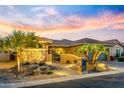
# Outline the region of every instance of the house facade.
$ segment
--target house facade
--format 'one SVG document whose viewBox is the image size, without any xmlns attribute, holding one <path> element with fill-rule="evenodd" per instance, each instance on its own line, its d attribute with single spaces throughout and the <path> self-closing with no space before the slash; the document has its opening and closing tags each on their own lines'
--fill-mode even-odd
<svg viewBox="0 0 124 93">
<path fill-rule="evenodd" d="M 121 44 L 118 40 L 114 39 L 115 40 L 100 41 L 88 38 L 83 38 L 85 39 L 82 39 L 74 41 L 66 40 L 67 39 L 59 40 L 53 40 L 53 42 L 49 47 L 49 51 L 50 51 L 49 53 L 53 55 L 53 60 L 55 56 L 56 58 L 56 54 L 60 55 L 63 54 L 70 54 L 75 55 L 79 57 L 82 57 L 82 53 L 77 52 L 76 50 L 80 48 L 82 45 L 91 43 L 94 44 L 100 44 L 104 45 L 107 49 L 109 55 L 108 56 L 104 54 L 100 54 L 102 55 L 97 59 L 101 61 L 108 60 L 114 60 L 114 59 L 117 55 L 118 57 L 122 55 L 121 54 L 124 52 L 124 48 L 123 44 Z"/>
</svg>

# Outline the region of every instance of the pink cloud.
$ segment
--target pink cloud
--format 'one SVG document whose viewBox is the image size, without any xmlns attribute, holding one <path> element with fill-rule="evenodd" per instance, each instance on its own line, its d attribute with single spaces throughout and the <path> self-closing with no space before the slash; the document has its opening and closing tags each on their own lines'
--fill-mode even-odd
<svg viewBox="0 0 124 93">
<path fill-rule="evenodd" d="M 84 17 L 76 16 L 77 15 L 73 16 L 67 16 L 69 17 L 65 18 L 65 21 L 69 22 L 67 23 L 72 23 L 72 25 L 73 23 L 72 28 L 75 26 L 75 31 L 76 29 L 79 30 L 77 29 L 83 30 L 87 30 L 98 29 L 102 28 L 111 27 L 111 25 L 117 24 L 120 23 L 124 23 L 124 14 L 120 14 L 116 15 L 109 13 L 105 12 L 103 15 L 101 15 L 94 17 L 86 17 L 88 18 Z M 71 26 L 70 25 L 66 25 L 66 28 L 69 28 L 67 27 L 71 28 Z"/>
<path fill-rule="evenodd" d="M 58 14 L 58 12 L 53 8 L 46 8 L 45 11 L 49 16 L 53 16 Z"/>
<path fill-rule="evenodd" d="M 11 22 L 3 21 L 5 20 L 0 20 L 0 24 L 4 25 L 8 27 L 13 27 L 20 30 L 24 30 L 37 32 L 48 31 L 64 31 L 81 30 L 91 30 L 103 28 L 107 28 L 107 27 L 111 29 L 111 28 L 114 29 L 124 29 L 123 25 L 121 24 L 124 23 L 124 14 L 113 14 L 109 12 L 104 12 L 97 16 L 91 17 L 83 17 L 78 15 L 64 16 L 59 16 L 58 19 L 54 20 L 56 21 L 60 19 L 62 19 L 62 22 L 58 22 L 46 25 L 47 26 L 39 25 L 35 26 L 29 25 L 16 24 Z M 57 12 L 53 9 L 50 9 L 46 10 L 49 14 L 50 15 L 59 15 L 58 12 Z M 45 25 L 45 22 L 44 23 Z"/>
<path fill-rule="evenodd" d="M 111 29 L 121 29 L 119 30 L 124 29 L 124 24 L 116 24 L 112 26 Z"/>
</svg>

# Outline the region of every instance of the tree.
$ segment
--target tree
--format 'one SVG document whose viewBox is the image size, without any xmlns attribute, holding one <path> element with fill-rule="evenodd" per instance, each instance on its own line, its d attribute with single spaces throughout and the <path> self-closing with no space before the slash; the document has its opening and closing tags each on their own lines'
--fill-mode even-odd
<svg viewBox="0 0 124 93">
<path fill-rule="evenodd" d="M 4 51 L 9 51 L 10 49 L 10 39 L 7 37 L 3 37 L 5 38 L 1 38 L 1 50 Z"/>
<path fill-rule="evenodd" d="M 100 44 L 86 44 L 82 46 L 78 49 L 78 52 L 82 53 L 85 58 L 86 56 L 86 60 L 89 61 L 87 62 L 91 64 L 95 64 L 99 57 L 102 53 L 108 54 L 107 50 L 106 50 L 105 46 L 104 46 Z M 92 58 L 89 57 L 89 54 L 92 54 Z"/>
<path fill-rule="evenodd" d="M 30 33 L 28 32 L 26 37 L 25 40 L 26 38 L 26 43 L 25 47 L 27 47 L 30 48 L 28 47 L 32 48 L 36 48 L 38 44 L 38 41 L 35 35 L 35 33 Z"/>
<path fill-rule="evenodd" d="M 36 38 L 35 33 L 31 32 L 15 31 L 17 30 L 13 31 L 10 35 L 3 38 L 2 39 L 2 46 L 5 50 L 5 48 L 8 49 L 9 48 L 10 49 L 17 50 L 17 48 L 28 48 L 26 47 L 30 48 L 31 47 L 36 48 L 36 47 L 38 43 Z"/>
<path fill-rule="evenodd" d="M 16 52 L 17 62 L 18 66 L 17 70 L 18 68 L 18 72 L 20 68 L 19 55 L 20 57 L 20 52 L 22 49 L 23 48 L 30 48 L 31 47 L 36 48 L 38 44 L 35 34 L 36 33 L 30 32 L 16 31 L 17 30 L 13 31 L 10 35 L 5 37 L 1 39 L 2 45 L 2 49 L 5 50 L 9 50 L 10 51 L 11 49 L 12 52 Z"/>
</svg>

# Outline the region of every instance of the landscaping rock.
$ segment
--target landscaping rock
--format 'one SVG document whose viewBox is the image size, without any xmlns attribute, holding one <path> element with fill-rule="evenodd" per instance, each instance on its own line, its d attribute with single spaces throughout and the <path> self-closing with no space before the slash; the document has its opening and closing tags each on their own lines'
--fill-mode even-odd
<svg viewBox="0 0 124 93">
<path fill-rule="evenodd" d="M 39 66 L 39 67 L 34 70 L 33 69 L 34 74 L 46 74 L 49 70 L 49 66 Z"/>
<path fill-rule="evenodd" d="M 36 74 L 34 75 L 41 74 L 41 70 L 42 69 L 38 68 L 34 70 L 33 69 L 33 73 Z"/>
<path fill-rule="evenodd" d="M 39 63 L 39 66 L 49 66 L 45 63 Z"/>
<path fill-rule="evenodd" d="M 48 65 L 45 63 L 39 62 L 41 63 L 35 63 L 31 64 L 27 63 L 21 64 L 19 73 L 22 77 L 25 76 L 33 75 L 38 74 L 52 74 L 52 70 L 58 69 L 56 68 L 58 67 Z M 16 74 L 17 72 L 17 66 L 15 66 L 15 67 L 10 69 L 9 72 Z"/>
<path fill-rule="evenodd" d="M 49 70 L 49 66 L 40 66 L 39 69 L 40 67 L 41 71 L 44 71 Z"/>
<path fill-rule="evenodd" d="M 31 69 L 35 69 L 39 67 L 39 65 L 37 64 L 31 64 L 30 67 Z"/>
<path fill-rule="evenodd" d="M 49 66 L 50 71 L 51 70 L 53 70 L 57 69 L 57 68 L 53 66 Z"/>
</svg>

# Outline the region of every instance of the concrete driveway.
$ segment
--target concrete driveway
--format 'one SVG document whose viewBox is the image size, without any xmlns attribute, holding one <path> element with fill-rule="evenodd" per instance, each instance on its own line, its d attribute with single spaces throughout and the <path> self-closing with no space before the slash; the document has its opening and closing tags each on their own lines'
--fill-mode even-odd
<svg viewBox="0 0 124 93">
<path fill-rule="evenodd" d="M 123 69 L 124 71 L 124 62 L 113 61 L 109 61 L 107 62 L 103 62 L 106 63 L 108 66 L 113 67 L 119 69 Z"/>
</svg>

